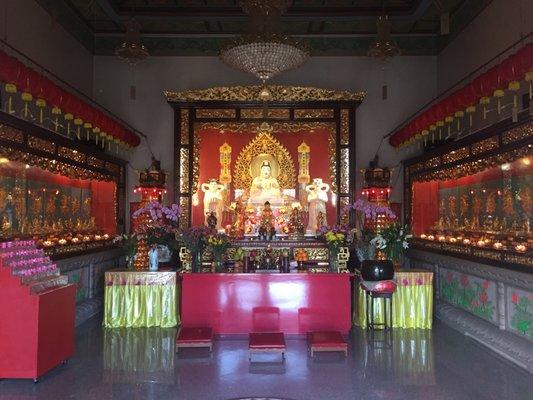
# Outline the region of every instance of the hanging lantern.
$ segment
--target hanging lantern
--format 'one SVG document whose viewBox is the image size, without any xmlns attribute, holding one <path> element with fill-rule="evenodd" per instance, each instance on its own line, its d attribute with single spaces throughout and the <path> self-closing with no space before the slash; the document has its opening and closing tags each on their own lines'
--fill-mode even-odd
<svg viewBox="0 0 533 400">
<path fill-rule="evenodd" d="M 22 114 L 23 118 L 28 119 L 30 112 L 29 105 L 33 100 L 33 87 L 36 83 L 39 76 L 36 71 L 32 69 L 21 64 L 20 72 L 18 76 L 17 85 L 21 91 L 21 98 L 24 104 Z"/>
<path fill-rule="evenodd" d="M 17 93 L 17 85 L 18 77 L 22 64 L 15 58 L 8 55 L 4 52 L 0 50 L 0 81 L 5 84 L 5 92 L 8 93 L 7 106 L 7 112 L 11 115 L 14 111 L 12 107 L 12 96 Z"/>
</svg>

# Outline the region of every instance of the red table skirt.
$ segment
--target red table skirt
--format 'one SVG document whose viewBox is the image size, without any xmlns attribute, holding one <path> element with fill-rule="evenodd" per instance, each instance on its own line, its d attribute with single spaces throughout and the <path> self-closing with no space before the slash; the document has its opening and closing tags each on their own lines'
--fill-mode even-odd
<svg viewBox="0 0 533 400">
<path fill-rule="evenodd" d="M 350 274 L 254 274 L 182 274 L 182 322 L 184 326 L 210 326 L 216 334 L 247 334 L 251 332 L 268 332 L 279 331 L 289 334 L 305 334 L 311 331 L 334 330 L 346 334 L 351 327 L 350 306 L 351 301 L 350 290 Z"/>
</svg>

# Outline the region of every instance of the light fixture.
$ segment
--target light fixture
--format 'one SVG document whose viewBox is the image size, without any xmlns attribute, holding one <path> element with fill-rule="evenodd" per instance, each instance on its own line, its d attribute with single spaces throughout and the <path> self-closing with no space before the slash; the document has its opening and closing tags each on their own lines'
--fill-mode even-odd
<svg viewBox="0 0 533 400">
<path fill-rule="evenodd" d="M 124 24 L 126 28 L 126 32 L 124 40 L 115 50 L 115 55 L 132 66 L 136 65 L 139 62 L 149 57 L 149 53 L 147 49 L 140 41 L 140 25 L 136 20 L 132 19 Z"/>
<path fill-rule="evenodd" d="M 368 56 L 374 58 L 382 60 L 387 60 L 393 57 L 401 54 L 401 50 L 395 41 L 391 38 L 391 23 L 387 15 L 378 16 L 377 25 L 377 35 L 375 41 L 370 46 L 368 50 Z"/>
<path fill-rule="evenodd" d="M 220 57 L 223 62 L 232 67 L 254 75 L 264 83 L 273 77 L 285 71 L 296 68 L 304 63 L 309 57 L 309 50 L 295 39 L 282 34 L 280 26 L 281 16 L 292 2 L 285 0 L 242 0 L 238 2 L 249 17 L 250 23 L 249 32 L 239 37 L 221 50 Z"/>
</svg>

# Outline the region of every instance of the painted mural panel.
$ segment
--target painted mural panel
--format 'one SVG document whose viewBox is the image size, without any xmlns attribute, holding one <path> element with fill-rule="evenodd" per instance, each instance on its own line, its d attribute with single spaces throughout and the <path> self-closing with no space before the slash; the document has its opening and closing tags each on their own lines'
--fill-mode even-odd
<svg viewBox="0 0 533 400">
<path fill-rule="evenodd" d="M 68 276 L 69 283 L 76 285 L 76 303 L 79 303 L 89 298 L 89 279 L 88 268 L 82 268 L 69 271 L 65 274 Z"/>
<path fill-rule="evenodd" d="M 508 309 L 507 315 L 508 321 L 507 319 L 508 329 L 509 329 L 533 341 L 533 293 L 520 289 L 512 287 L 508 287 L 506 301 Z"/>
<path fill-rule="evenodd" d="M 444 268 L 440 269 L 440 279 L 441 299 L 455 306 L 459 307 L 493 323 L 497 323 L 496 304 L 497 294 L 497 290 L 495 282 L 459 272 Z"/>
</svg>

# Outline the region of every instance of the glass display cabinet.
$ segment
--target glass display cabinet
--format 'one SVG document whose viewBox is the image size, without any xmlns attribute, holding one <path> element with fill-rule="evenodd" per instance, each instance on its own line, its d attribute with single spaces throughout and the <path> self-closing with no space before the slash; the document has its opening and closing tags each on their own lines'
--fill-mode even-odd
<svg viewBox="0 0 533 400">
<path fill-rule="evenodd" d="M 114 235 L 123 231 L 124 215 L 124 162 L 78 140 L 74 140 L 50 133 L 45 129 L 1 112 L 0 117 L 0 241 L 23 239 L 32 239 L 52 257 L 68 256 L 111 246 Z"/>
<path fill-rule="evenodd" d="M 437 251 L 466 258 L 483 259 L 494 265 L 533 270 L 533 235 L 531 231 L 533 204 L 533 125 L 528 115 L 521 115 L 519 122 L 504 121 L 484 131 L 465 138 L 411 160 L 405 162 L 404 176 L 406 205 L 405 216 L 410 223 L 414 236 L 413 247 Z"/>
</svg>

